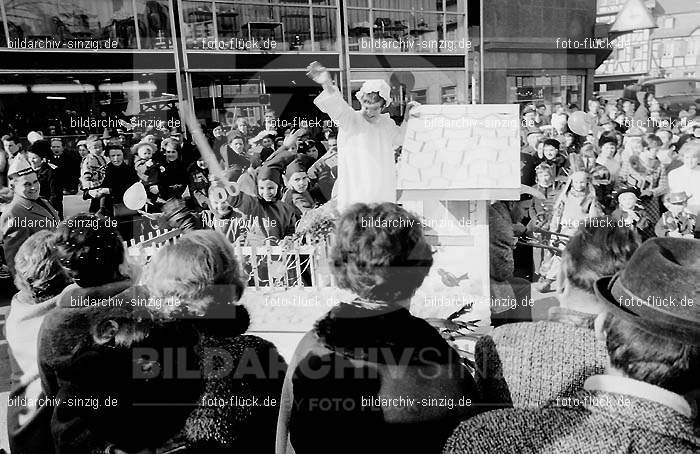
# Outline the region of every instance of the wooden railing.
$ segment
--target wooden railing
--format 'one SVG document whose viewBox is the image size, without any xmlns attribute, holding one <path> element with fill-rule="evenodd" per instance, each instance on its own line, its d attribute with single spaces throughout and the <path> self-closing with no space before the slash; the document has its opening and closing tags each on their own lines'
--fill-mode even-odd
<svg viewBox="0 0 700 454">
<path fill-rule="evenodd" d="M 330 240 L 313 245 L 300 245 L 293 243 L 286 245 L 274 245 L 269 238 L 261 245 L 241 245 L 235 242 L 231 236 L 226 234 L 226 238 L 232 242 L 234 253 L 243 275 L 248 277 L 248 286 L 257 288 L 276 287 L 288 288 L 293 287 L 334 287 L 335 285 L 329 271 L 329 256 Z M 160 247 L 176 243 L 183 233 L 178 229 L 164 231 L 158 230 L 124 243 L 128 256 L 140 265 L 145 265 Z"/>
</svg>

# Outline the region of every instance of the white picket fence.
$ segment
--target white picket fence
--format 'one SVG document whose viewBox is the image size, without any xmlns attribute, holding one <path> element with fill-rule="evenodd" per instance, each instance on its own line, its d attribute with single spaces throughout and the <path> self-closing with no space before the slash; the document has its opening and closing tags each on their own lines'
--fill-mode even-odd
<svg viewBox="0 0 700 454">
<path fill-rule="evenodd" d="M 227 239 L 232 242 L 235 255 L 244 276 L 248 276 L 248 286 L 257 288 L 276 287 L 288 288 L 293 287 L 336 287 L 328 267 L 329 260 L 330 241 L 323 242 L 312 246 L 292 244 L 287 247 L 272 244 L 268 238 L 263 244 L 256 246 L 243 246 L 235 242 L 231 236 L 227 234 Z M 142 265 L 146 264 L 159 248 L 176 243 L 183 233 L 178 229 L 164 231 L 158 230 L 124 243 L 128 256 L 137 263 Z"/>
</svg>

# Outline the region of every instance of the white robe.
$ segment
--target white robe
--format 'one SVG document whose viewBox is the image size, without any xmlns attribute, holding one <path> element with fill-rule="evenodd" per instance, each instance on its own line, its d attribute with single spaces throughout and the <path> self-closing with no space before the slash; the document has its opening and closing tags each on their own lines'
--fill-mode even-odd
<svg viewBox="0 0 700 454">
<path fill-rule="evenodd" d="M 375 123 L 368 122 L 360 111 L 356 111 L 346 103 L 339 91 L 324 91 L 314 99 L 315 105 L 329 116 L 338 127 L 338 178 L 333 192 L 337 194 L 340 213 L 351 204 L 360 202 L 367 203 L 396 202 L 396 167 L 394 159 L 394 149 L 401 144 L 402 137 L 401 130 L 387 114 L 381 114 Z"/>
</svg>

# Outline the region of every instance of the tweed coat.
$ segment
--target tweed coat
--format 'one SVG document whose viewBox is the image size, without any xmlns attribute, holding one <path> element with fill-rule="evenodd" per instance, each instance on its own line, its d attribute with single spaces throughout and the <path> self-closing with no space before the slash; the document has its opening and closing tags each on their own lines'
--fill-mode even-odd
<svg viewBox="0 0 700 454">
<path fill-rule="evenodd" d="M 659 403 L 636 397 L 615 393 L 582 390 L 574 396 L 556 401 L 541 410 L 515 409 L 504 409 L 487 412 L 462 422 L 445 444 L 443 454 L 480 453 L 598 454 L 607 453 L 650 454 L 684 454 L 697 453 L 700 449 L 700 439 L 693 433 L 693 421 L 668 407 Z"/>
<path fill-rule="evenodd" d="M 490 335 L 480 338 L 475 347 L 476 380 L 480 390 L 482 402 L 493 407 L 537 408 L 556 398 L 570 395 L 580 389 L 587 378 L 593 375 L 603 373 L 607 362 L 607 355 L 604 342 L 596 339 L 593 329 L 583 326 L 550 321 L 539 321 L 498 326 Z"/>
</svg>

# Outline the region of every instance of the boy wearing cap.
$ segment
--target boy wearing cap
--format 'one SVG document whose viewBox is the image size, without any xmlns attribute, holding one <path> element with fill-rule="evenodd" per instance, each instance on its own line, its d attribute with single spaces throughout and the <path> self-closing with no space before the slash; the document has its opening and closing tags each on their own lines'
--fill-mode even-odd
<svg viewBox="0 0 700 454">
<path fill-rule="evenodd" d="M 56 174 L 56 166 L 48 162 L 48 158 L 52 154 L 50 146 L 46 140 L 40 139 L 31 144 L 27 152 L 27 157 L 28 161 L 37 174 L 40 185 L 40 196 L 48 201 L 58 213 L 60 218 L 63 219 L 63 190 L 61 182 Z"/>
<path fill-rule="evenodd" d="M 655 232 L 658 237 L 694 238 L 694 231 L 696 223 L 696 215 L 687 209 L 687 202 L 690 197 L 684 192 L 664 194 L 663 200 L 663 204 L 669 211 L 663 213 L 660 218 L 655 227 Z"/>
<path fill-rule="evenodd" d="M 36 172 L 23 156 L 18 156 L 13 162 L 8 171 L 9 186 L 13 193 L 13 200 L 4 210 L 0 218 L 0 237 L 6 261 L 10 271 L 14 276 L 14 258 L 19 248 L 25 240 L 35 233 L 42 230 L 53 230 L 60 222 L 59 216 L 55 209 L 45 200 L 40 197 L 40 184 Z"/>
<path fill-rule="evenodd" d="M 643 233 L 650 225 L 650 221 L 639 202 L 639 190 L 634 187 L 626 187 L 619 190 L 617 194 L 618 207 L 612 214 L 613 218 L 618 221 L 621 226 L 633 227 L 644 237 Z"/>
<path fill-rule="evenodd" d="M 309 178 L 307 174 L 307 167 L 302 160 L 296 159 L 287 166 L 285 174 L 287 187 L 282 198 L 283 202 L 296 206 L 300 210 L 302 214 L 316 207 L 316 203 L 308 190 L 309 186 Z"/>
<path fill-rule="evenodd" d="M 388 115 L 380 112 L 391 103 L 390 88 L 386 81 L 376 79 L 366 81 L 356 96 L 362 107 L 360 111 L 356 111 L 346 103 L 342 95 L 334 85 L 328 70 L 317 62 L 309 64 L 307 75 L 323 87 L 323 91 L 313 102 L 338 125 L 338 155 L 339 159 L 338 192 L 338 207 L 340 211 L 356 202 L 370 203 L 385 202 L 396 202 L 396 172 L 394 156 L 394 149 L 402 144 L 405 131 L 404 127 L 399 128 Z M 411 109 L 419 103 L 411 102 L 406 107 L 403 126 L 411 113 Z"/>
</svg>

